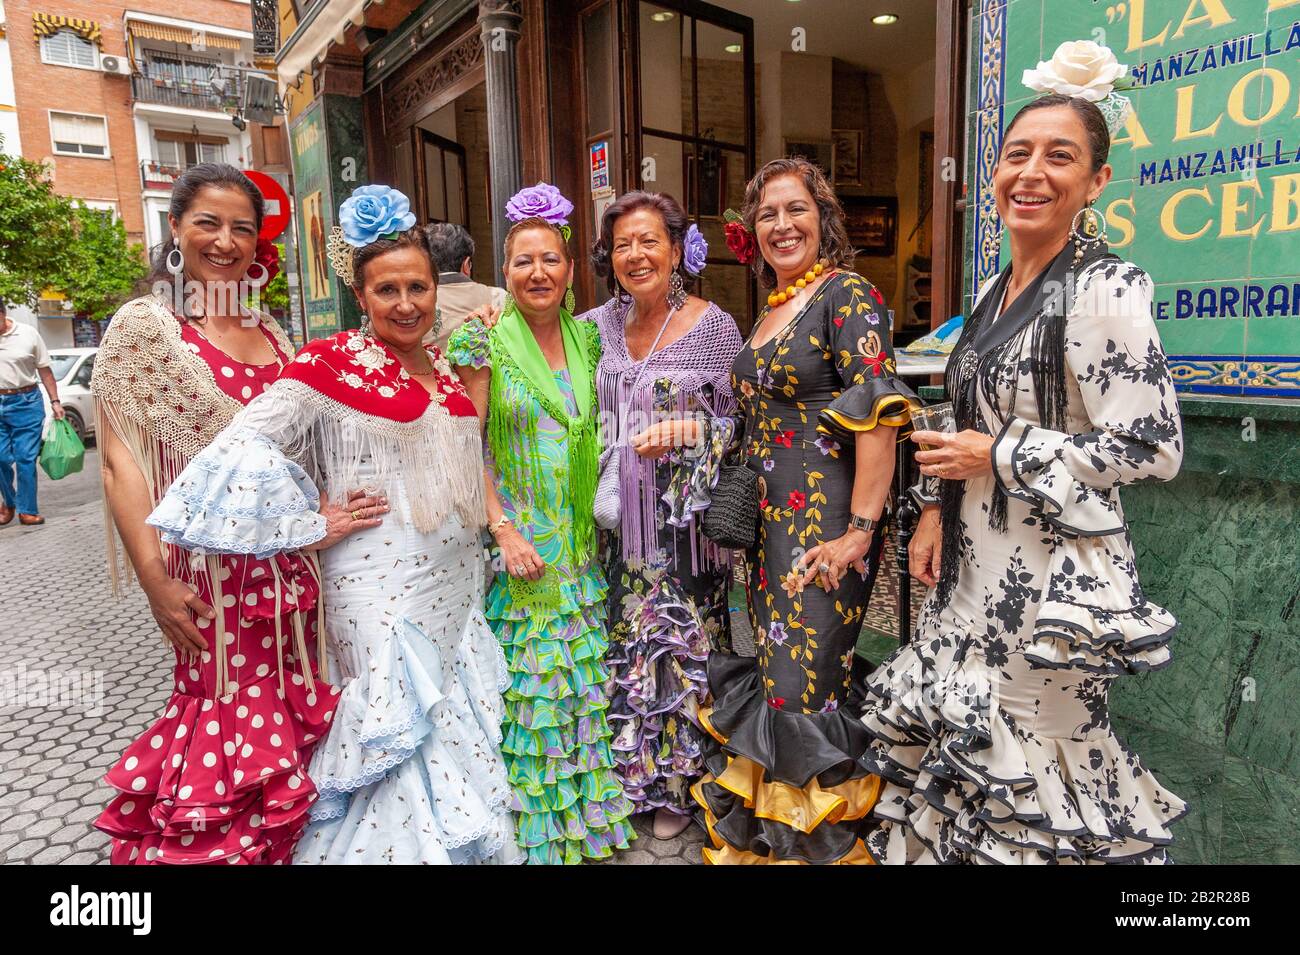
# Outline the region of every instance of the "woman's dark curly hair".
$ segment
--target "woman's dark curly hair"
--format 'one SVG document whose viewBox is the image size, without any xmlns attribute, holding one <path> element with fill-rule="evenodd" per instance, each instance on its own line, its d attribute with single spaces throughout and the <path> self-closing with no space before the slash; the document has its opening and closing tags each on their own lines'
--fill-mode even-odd
<svg viewBox="0 0 1300 955">
<path fill-rule="evenodd" d="M 362 247 L 356 249 L 353 254 L 353 289 L 358 290 L 364 287 L 364 274 L 365 266 L 374 259 L 390 251 L 404 247 L 416 247 L 429 259 L 434 285 L 437 285 L 438 269 L 434 263 L 427 235 L 419 225 L 398 233 L 393 238 L 380 238 Z"/>
<path fill-rule="evenodd" d="M 689 223 L 686 213 L 678 201 L 669 194 L 636 190 L 624 194 L 607 208 L 602 217 L 600 234 L 593 246 L 591 256 L 596 273 L 605 279 L 610 295 L 622 301 L 629 296 L 618 282 L 612 263 L 615 224 L 622 216 L 641 209 L 652 209 L 660 216 L 671 243 L 677 250 L 683 250 Z M 678 270 L 687 282 L 691 282 L 691 276 L 679 265 Z"/>
<path fill-rule="evenodd" d="M 802 157 L 790 157 L 773 160 L 765 164 L 747 184 L 741 212 L 745 227 L 755 235 L 755 221 L 765 187 L 773 179 L 786 175 L 797 175 L 813 198 L 819 213 L 821 237 L 819 255 L 832 268 L 853 269 L 855 252 L 849 241 L 845 226 L 843 209 L 829 183 L 819 167 Z M 761 252 L 753 258 L 751 267 L 763 287 L 773 287 L 776 283 L 776 273 L 762 256 Z"/>
</svg>

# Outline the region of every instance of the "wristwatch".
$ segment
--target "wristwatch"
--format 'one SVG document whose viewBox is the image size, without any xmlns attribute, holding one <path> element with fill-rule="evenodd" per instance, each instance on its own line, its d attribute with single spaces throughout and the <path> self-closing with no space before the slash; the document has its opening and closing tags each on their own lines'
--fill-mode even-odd
<svg viewBox="0 0 1300 955">
<path fill-rule="evenodd" d="M 873 532 L 880 524 L 880 520 L 867 518 L 855 514 L 851 514 L 848 526 L 851 529 L 859 530 L 869 534 Z"/>
</svg>

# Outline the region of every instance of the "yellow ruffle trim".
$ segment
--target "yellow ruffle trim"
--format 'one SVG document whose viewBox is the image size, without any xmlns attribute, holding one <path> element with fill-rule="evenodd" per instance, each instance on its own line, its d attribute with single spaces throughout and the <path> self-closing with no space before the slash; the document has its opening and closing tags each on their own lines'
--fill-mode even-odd
<svg viewBox="0 0 1300 955">
<path fill-rule="evenodd" d="M 922 406 L 900 395 L 886 395 L 877 400 L 868 417 L 858 419 L 848 417 L 829 408 L 822 411 L 845 431 L 858 432 L 870 431 L 879 425 L 899 428 L 898 440 L 904 440 L 910 432 L 911 417 L 914 410 L 919 410 Z M 821 435 L 834 436 L 827 428 L 819 424 L 817 430 Z"/>
<path fill-rule="evenodd" d="M 778 781 L 766 782 L 764 768 L 747 757 L 728 757 L 727 769 L 719 776 L 708 774 L 694 784 L 690 791 L 695 800 L 704 810 L 706 826 L 713 847 L 702 850 L 708 864 L 803 864 L 796 860 L 775 860 L 732 847 L 716 834 L 714 827 L 715 819 L 703 795 L 702 785 L 715 783 L 742 799 L 743 805 L 757 817 L 777 821 L 807 835 L 823 823 L 836 823 L 864 818 L 878 801 L 881 785 L 880 777 L 870 776 L 853 779 L 833 787 L 823 788 L 814 777 L 803 789 Z M 835 864 L 875 864 L 859 839 L 853 849 Z M 700 722 L 708 732 L 721 742 L 727 742 L 713 727 L 709 719 L 711 708 L 703 708 L 699 714 Z"/>
<path fill-rule="evenodd" d="M 705 847 L 702 852 L 705 863 L 709 865 L 808 865 L 801 860 L 773 859 L 745 851 L 737 850 L 721 841 L 720 845 L 714 848 Z M 876 864 L 860 838 L 848 853 L 830 865 L 872 865 Z"/>
</svg>

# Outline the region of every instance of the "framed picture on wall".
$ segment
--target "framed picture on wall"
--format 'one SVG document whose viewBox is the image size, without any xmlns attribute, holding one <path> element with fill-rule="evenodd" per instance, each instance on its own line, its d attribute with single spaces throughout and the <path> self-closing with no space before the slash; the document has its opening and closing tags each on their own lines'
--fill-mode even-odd
<svg viewBox="0 0 1300 955">
<path fill-rule="evenodd" d="M 841 203 L 844 208 L 848 238 L 861 255 L 889 256 L 895 254 L 897 241 L 898 202 L 896 197 L 854 196 L 841 196 Z"/>
<path fill-rule="evenodd" d="M 863 134 L 862 130 L 832 130 L 833 159 L 833 181 L 836 186 L 845 185 L 858 186 L 862 185 L 862 150 Z"/>
<path fill-rule="evenodd" d="M 784 143 L 784 151 L 786 156 L 791 158 L 802 157 L 817 165 L 828 179 L 832 179 L 834 163 L 834 144 L 830 141 L 803 141 L 786 139 Z"/>
</svg>

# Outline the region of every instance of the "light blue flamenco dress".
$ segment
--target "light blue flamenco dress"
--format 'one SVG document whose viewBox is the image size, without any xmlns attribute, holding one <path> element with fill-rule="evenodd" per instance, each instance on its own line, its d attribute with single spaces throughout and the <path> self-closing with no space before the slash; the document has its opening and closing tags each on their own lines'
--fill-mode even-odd
<svg viewBox="0 0 1300 955">
<path fill-rule="evenodd" d="M 315 402 L 302 400 L 304 390 L 274 385 L 192 462 L 170 490 L 155 516 L 178 543 L 267 554 L 289 545 L 302 546 L 325 536 L 316 483 L 280 448 L 307 447 L 324 485 L 384 487 L 392 508 L 381 525 L 351 535 L 321 553 L 321 589 L 328 643 L 328 679 L 341 690 L 330 731 L 313 755 L 309 772 L 320 793 L 293 859 L 295 864 L 435 864 L 516 863 L 524 860 L 514 841 L 510 786 L 500 752 L 503 689 L 507 686 L 506 663 L 482 611 L 484 575 L 479 523 L 452 509 L 432 532 L 419 531 L 411 518 L 414 479 L 389 464 L 402 458 L 371 435 L 360 455 L 355 424 L 315 414 Z M 445 419 L 439 424 L 455 433 L 440 454 L 481 461 L 477 417 Z"/>
</svg>

